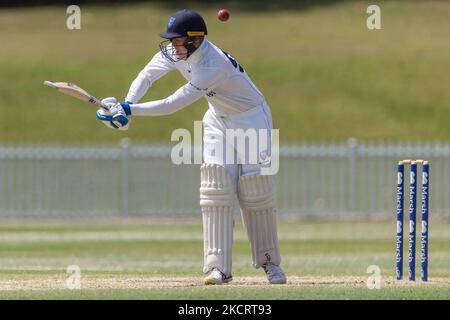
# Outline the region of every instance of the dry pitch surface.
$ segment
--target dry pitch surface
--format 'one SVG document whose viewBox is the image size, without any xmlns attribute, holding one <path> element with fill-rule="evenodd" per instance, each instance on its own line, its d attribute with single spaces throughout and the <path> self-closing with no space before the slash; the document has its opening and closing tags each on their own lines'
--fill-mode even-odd
<svg viewBox="0 0 450 320">
<path fill-rule="evenodd" d="M 167 288 L 181 288 L 204 287 L 202 281 L 203 277 L 175 277 L 171 278 L 157 277 L 110 277 L 86 276 L 81 278 L 81 289 L 144 289 Z M 58 276 L 44 276 L 36 278 L 13 280 L 4 280 L 0 281 L 0 291 L 9 290 L 58 290 L 67 289 L 66 281 L 68 277 Z M 367 277 L 355 277 L 351 276 L 335 277 L 326 277 L 322 276 L 308 277 L 290 276 L 285 286 L 292 287 L 321 286 L 326 286 L 367 287 Z M 450 279 L 446 278 L 434 278 L 425 283 L 419 281 L 413 282 L 404 280 L 398 281 L 391 277 L 384 277 L 381 282 L 381 287 L 389 287 L 450 286 Z M 232 282 L 221 287 L 273 287 L 267 281 L 266 277 L 235 277 Z"/>
</svg>

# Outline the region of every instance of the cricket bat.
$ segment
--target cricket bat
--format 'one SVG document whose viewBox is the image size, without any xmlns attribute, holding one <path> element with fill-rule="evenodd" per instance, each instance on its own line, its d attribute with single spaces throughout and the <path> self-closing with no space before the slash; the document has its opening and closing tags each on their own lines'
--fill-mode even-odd
<svg viewBox="0 0 450 320">
<path fill-rule="evenodd" d="M 69 95 L 81 100 L 102 108 L 107 111 L 110 109 L 99 100 L 85 90 L 76 85 L 72 83 L 65 82 L 45 81 L 44 80 L 44 84 L 51 87 L 56 89 L 58 91 Z"/>
</svg>

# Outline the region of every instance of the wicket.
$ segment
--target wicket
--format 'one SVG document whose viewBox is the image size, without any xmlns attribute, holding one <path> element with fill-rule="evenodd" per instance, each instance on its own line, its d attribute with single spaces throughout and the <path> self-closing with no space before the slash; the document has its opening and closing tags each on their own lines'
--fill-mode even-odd
<svg viewBox="0 0 450 320">
<path fill-rule="evenodd" d="M 410 164 L 410 177 L 409 210 L 409 234 L 408 239 L 409 243 L 408 248 L 408 280 L 415 281 L 416 244 L 416 209 L 417 187 L 417 165 L 422 163 L 422 177 L 421 200 L 421 220 L 422 224 L 421 237 L 421 281 L 428 281 L 428 239 L 429 193 L 429 162 L 424 160 L 403 160 L 398 162 L 397 171 L 397 213 L 396 252 L 396 274 L 397 280 L 403 279 L 403 232 L 404 210 L 404 168 L 405 164 Z"/>
</svg>

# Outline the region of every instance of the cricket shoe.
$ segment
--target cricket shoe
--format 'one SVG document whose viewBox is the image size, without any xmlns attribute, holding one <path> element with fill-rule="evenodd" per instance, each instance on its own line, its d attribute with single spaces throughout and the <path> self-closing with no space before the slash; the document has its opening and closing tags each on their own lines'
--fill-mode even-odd
<svg viewBox="0 0 450 320">
<path fill-rule="evenodd" d="M 286 277 L 282 270 L 279 266 L 274 264 L 270 262 L 268 262 L 262 266 L 267 276 L 269 283 L 274 284 L 285 284 L 286 282 Z"/>
<path fill-rule="evenodd" d="M 204 284 L 207 285 L 214 285 L 227 283 L 231 281 L 232 280 L 232 276 L 227 276 L 219 270 L 217 268 L 213 268 L 213 269 L 210 274 L 206 277 L 204 279 Z"/>
</svg>

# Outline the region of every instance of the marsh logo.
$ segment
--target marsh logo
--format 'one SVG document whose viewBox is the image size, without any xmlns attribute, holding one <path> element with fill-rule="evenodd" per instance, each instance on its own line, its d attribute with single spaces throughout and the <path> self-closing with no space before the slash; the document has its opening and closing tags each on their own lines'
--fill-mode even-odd
<svg viewBox="0 0 450 320">
<path fill-rule="evenodd" d="M 397 184 L 400 185 L 403 183 L 403 173 L 399 172 L 398 171 L 397 180 Z"/>
<path fill-rule="evenodd" d="M 402 222 L 401 221 L 397 221 L 397 233 L 400 233 L 402 230 Z"/>
<path fill-rule="evenodd" d="M 428 231 L 427 228 L 427 223 L 426 221 L 422 221 L 422 233 L 426 233 Z"/>
<path fill-rule="evenodd" d="M 168 19 L 168 24 L 167 24 L 169 28 L 172 27 L 172 26 L 174 23 L 176 19 L 176 17 L 170 17 L 169 21 Z"/>
<path fill-rule="evenodd" d="M 410 233 L 412 233 L 416 230 L 415 229 L 414 221 L 410 221 L 409 226 Z"/>
<path fill-rule="evenodd" d="M 423 171 L 422 180 L 422 184 L 427 184 L 428 182 L 428 173 L 424 172 Z"/>
<path fill-rule="evenodd" d="M 410 183 L 411 185 L 415 183 L 415 174 L 416 173 L 412 172 L 410 174 Z"/>
</svg>

